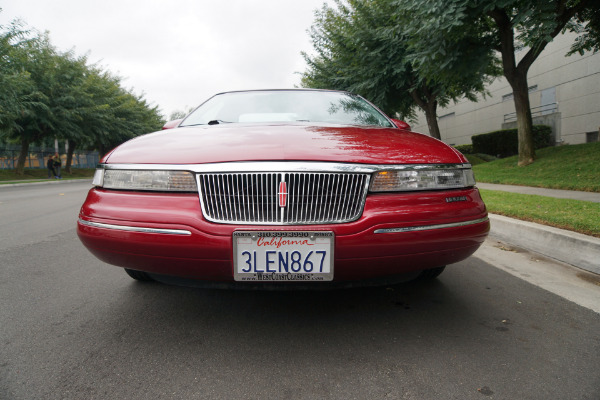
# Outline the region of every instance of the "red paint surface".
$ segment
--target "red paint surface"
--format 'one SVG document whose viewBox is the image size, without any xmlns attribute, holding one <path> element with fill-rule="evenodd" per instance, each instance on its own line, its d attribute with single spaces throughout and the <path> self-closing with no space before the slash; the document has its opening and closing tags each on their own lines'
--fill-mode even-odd
<svg viewBox="0 0 600 400">
<path fill-rule="evenodd" d="M 325 126 L 311 126 L 303 124 L 270 125 L 232 124 L 180 128 L 162 131 L 138 137 L 127 142 L 115 149 L 108 157 L 107 163 L 178 164 L 190 164 L 238 161 L 322 161 L 375 164 L 461 163 L 466 161 L 462 155 L 443 143 L 428 136 L 395 128 Z"/>
</svg>

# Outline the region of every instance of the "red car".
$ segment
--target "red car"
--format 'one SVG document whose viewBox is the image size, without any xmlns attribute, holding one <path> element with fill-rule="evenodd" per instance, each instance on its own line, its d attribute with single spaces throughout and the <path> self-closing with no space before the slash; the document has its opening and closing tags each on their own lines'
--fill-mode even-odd
<svg viewBox="0 0 600 400">
<path fill-rule="evenodd" d="M 405 122 L 390 119 L 362 97 L 345 92 L 316 90 L 261 90 L 220 93 L 205 102 L 173 128 L 141 136 L 122 144 L 103 158 L 79 215 L 78 234 L 84 245 L 102 261 L 122 267 L 133 279 L 228 287 L 284 287 L 370 284 L 415 278 L 435 278 L 448 265 L 473 255 L 489 233 L 488 213 L 475 185 L 472 168 L 463 155 L 451 147 L 428 136 L 412 132 Z"/>
</svg>

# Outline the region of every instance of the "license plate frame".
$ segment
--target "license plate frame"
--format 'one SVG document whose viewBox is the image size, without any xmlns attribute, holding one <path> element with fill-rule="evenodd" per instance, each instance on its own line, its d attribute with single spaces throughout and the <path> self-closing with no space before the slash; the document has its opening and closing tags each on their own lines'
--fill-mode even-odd
<svg viewBox="0 0 600 400">
<path fill-rule="evenodd" d="M 234 231 L 232 236 L 234 280 L 245 282 L 319 282 L 332 281 L 334 274 L 334 254 L 335 234 L 330 231 Z"/>
</svg>

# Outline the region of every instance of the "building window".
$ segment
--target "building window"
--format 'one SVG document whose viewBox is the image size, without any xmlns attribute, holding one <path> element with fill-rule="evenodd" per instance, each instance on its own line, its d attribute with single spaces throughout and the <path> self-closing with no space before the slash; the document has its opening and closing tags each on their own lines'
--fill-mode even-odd
<svg viewBox="0 0 600 400">
<path fill-rule="evenodd" d="M 587 132 L 586 135 L 586 143 L 598 142 L 599 140 L 599 136 L 600 128 L 599 131 Z"/>
<path fill-rule="evenodd" d="M 541 103 L 540 107 L 541 115 L 545 115 L 557 112 L 556 93 L 556 87 L 550 87 L 552 88 L 545 89 L 540 92 L 540 103 Z"/>
</svg>

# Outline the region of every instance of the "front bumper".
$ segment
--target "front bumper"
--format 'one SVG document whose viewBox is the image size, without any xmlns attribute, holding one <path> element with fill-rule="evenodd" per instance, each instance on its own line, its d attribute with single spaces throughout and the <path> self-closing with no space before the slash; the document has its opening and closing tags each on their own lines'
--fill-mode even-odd
<svg viewBox="0 0 600 400">
<path fill-rule="evenodd" d="M 95 188 L 90 191 L 79 215 L 78 234 L 83 244 L 102 261 L 122 267 L 168 276 L 217 282 L 233 282 L 233 264 L 232 235 L 235 230 L 319 230 L 335 232 L 334 281 L 365 280 L 432 268 L 461 261 L 473 254 L 485 239 L 489 231 L 489 222 L 484 205 L 476 188 L 443 191 L 394 194 L 370 194 L 367 198 L 363 214 L 357 221 L 342 224 L 282 226 L 258 226 L 218 224 L 206 221 L 202 215 L 197 194 L 149 193 L 114 191 Z M 465 199 L 458 202 L 448 202 L 449 197 Z"/>
</svg>

